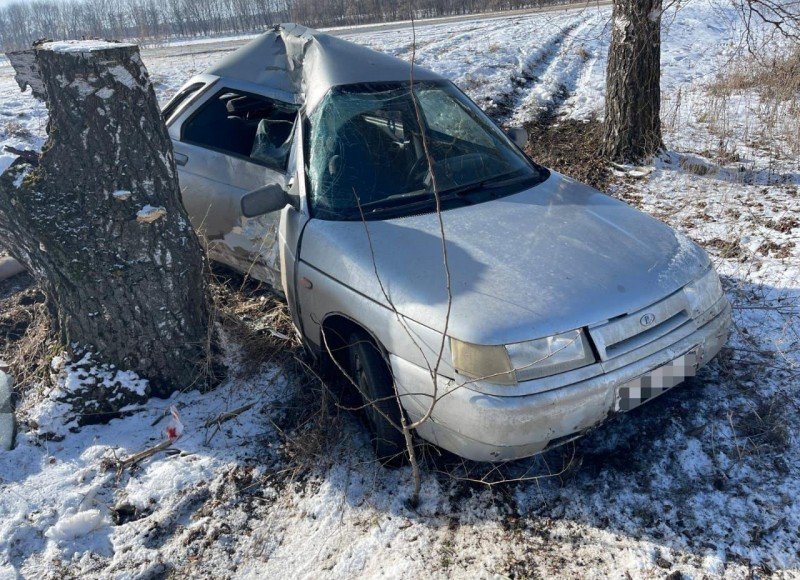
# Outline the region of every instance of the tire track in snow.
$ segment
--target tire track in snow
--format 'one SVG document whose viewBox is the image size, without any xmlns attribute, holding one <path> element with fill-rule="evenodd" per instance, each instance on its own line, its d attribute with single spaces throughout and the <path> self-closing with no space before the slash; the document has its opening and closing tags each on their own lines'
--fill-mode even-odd
<svg viewBox="0 0 800 580">
<path fill-rule="evenodd" d="M 555 115 L 558 110 L 576 90 L 585 67 L 591 62 L 593 55 L 587 54 L 583 45 L 585 40 L 593 34 L 597 34 L 604 21 L 604 15 L 593 15 L 570 27 L 565 36 L 551 50 L 536 69 L 524 92 L 517 101 L 516 105 L 505 121 L 510 124 L 522 124 L 530 122 L 538 122 Z"/>
<path fill-rule="evenodd" d="M 586 19 L 584 18 L 569 23 L 559 29 L 526 56 L 520 64 L 519 68 L 512 77 L 512 92 L 498 95 L 486 108 L 487 112 L 503 125 L 514 119 L 516 113 L 526 100 L 529 94 L 535 87 L 544 71 L 549 70 L 552 62 L 557 58 L 564 43 L 569 41 L 573 32 L 581 26 Z"/>
<path fill-rule="evenodd" d="M 606 14 L 606 19 L 600 22 L 597 28 L 592 34 L 595 40 L 587 42 L 589 47 L 587 51 L 588 57 L 576 81 L 575 86 L 570 89 L 568 98 L 560 106 L 560 111 L 553 113 L 559 116 L 565 116 L 575 119 L 587 120 L 593 117 L 602 116 L 604 107 L 605 93 L 605 71 L 611 35 L 610 27 L 610 18 Z"/>
</svg>

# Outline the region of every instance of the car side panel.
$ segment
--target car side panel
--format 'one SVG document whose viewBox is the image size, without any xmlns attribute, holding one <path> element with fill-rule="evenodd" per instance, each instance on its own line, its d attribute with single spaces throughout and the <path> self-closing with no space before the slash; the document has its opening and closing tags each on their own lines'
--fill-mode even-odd
<svg viewBox="0 0 800 580">
<path fill-rule="evenodd" d="M 364 327 L 391 355 L 397 356 L 425 369 L 435 369 L 442 347 L 441 334 L 421 324 L 401 316 L 390 308 L 374 301 L 301 260 L 298 264 L 298 276 L 297 297 L 300 304 L 303 329 L 307 339 L 315 348 L 324 351 L 321 326 L 327 316 L 334 314 L 344 316 Z M 449 341 L 445 341 L 438 370 L 439 375 L 453 376 L 449 346 Z"/>
<path fill-rule="evenodd" d="M 279 288 L 278 250 L 277 243 L 278 212 L 247 219 L 241 213 L 241 198 L 248 192 L 268 184 L 285 185 L 285 176 L 265 167 L 197 146 L 180 142 L 174 142 L 175 152 L 186 156 L 187 160 L 184 166 L 179 167 L 179 177 L 183 201 L 193 226 L 207 238 L 210 257 Z"/>
<path fill-rule="evenodd" d="M 213 83 L 214 89 L 205 91 L 189 105 L 180 109 L 169 126 L 176 158 L 183 201 L 193 226 L 207 238 L 209 255 L 213 260 L 223 263 L 281 290 L 279 250 L 277 242 L 279 212 L 248 219 L 241 214 L 241 198 L 250 191 L 271 184 L 286 185 L 286 176 L 280 172 L 242 158 L 180 140 L 182 126 L 222 88 L 230 83 L 213 82 L 213 78 L 202 77 L 203 81 Z"/>
</svg>

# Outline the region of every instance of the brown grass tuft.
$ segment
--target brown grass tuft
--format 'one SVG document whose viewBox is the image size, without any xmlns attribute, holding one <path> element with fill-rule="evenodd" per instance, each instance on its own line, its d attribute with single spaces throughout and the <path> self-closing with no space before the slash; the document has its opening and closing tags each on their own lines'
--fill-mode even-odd
<svg viewBox="0 0 800 580">
<path fill-rule="evenodd" d="M 800 45 L 791 50 L 783 52 L 769 59 L 752 56 L 737 61 L 708 86 L 709 101 L 705 110 L 697 118 L 708 125 L 712 132 L 720 138 L 720 149 L 727 152 L 726 144 L 732 138 L 731 129 L 734 124 L 745 125 L 745 140 L 751 145 L 761 149 L 772 150 L 776 157 L 800 155 Z M 745 97 L 740 106 L 745 108 L 745 118 L 728 118 L 731 99 Z M 734 150 L 732 161 L 737 161 L 738 156 Z M 758 97 L 754 101 L 749 97 Z"/>
<path fill-rule="evenodd" d="M 32 278 L 26 272 L 0 283 L 0 359 L 9 367 L 18 389 L 29 387 L 49 378 L 49 361 L 59 352 L 58 343 L 51 333 L 51 322 L 44 296 Z"/>
<path fill-rule="evenodd" d="M 303 349 L 294 331 L 287 303 L 266 285 L 222 266 L 215 265 L 212 276 L 211 289 L 216 321 L 220 324 L 227 337 L 242 348 L 238 367 L 242 377 L 247 377 L 258 371 L 263 364 L 272 362 L 281 363 L 300 354 Z"/>
<path fill-rule="evenodd" d="M 768 60 L 753 58 L 739 60 L 737 68 L 726 70 L 725 74 L 712 83 L 709 88 L 712 93 L 724 95 L 749 90 L 756 90 L 762 97 L 784 101 L 796 100 L 800 91 L 800 45 L 793 50 L 774 56 Z"/>
<path fill-rule="evenodd" d="M 536 162 L 603 191 L 607 189 L 612 177 L 608 162 L 600 156 L 602 141 L 602 124 L 599 120 L 581 121 L 571 119 L 561 120 L 546 119 L 542 122 L 527 125 L 529 141 L 526 151 Z"/>
</svg>

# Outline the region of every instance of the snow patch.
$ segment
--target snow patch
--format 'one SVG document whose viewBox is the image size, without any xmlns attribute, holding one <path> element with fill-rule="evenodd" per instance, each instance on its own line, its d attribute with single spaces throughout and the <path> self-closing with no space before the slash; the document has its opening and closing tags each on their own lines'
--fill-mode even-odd
<svg viewBox="0 0 800 580">
<path fill-rule="evenodd" d="M 14 180 L 13 184 L 15 188 L 19 188 L 22 186 L 24 179 L 33 171 L 33 167 L 27 164 L 22 171 L 20 171 Z"/>
<path fill-rule="evenodd" d="M 137 221 L 141 223 L 152 223 L 166 215 L 166 209 L 163 207 L 155 207 L 148 204 L 143 207 L 142 209 L 137 212 Z"/>
<path fill-rule="evenodd" d="M 67 542 L 84 536 L 103 527 L 108 525 L 108 518 L 104 513 L 97 509 L 91 509 L 83 511 L 65 515 L 60 518 L 57 523 L 45 532 L 45 536 L 57 542 Z"/>
<path fill-rule="evenodd" d="M 700 443 L 697 439 L 692 438 L 687 441 L 687 445 L 685 449 L 679 453 L 678 460 L 684 473 L 688 475 L 691 479 L 696 479 L 701 477 L 710 475 L 714 467 L 710 457 L 704 452 Z"/>
<path fill-rule="evenodd" d="M 137 82 L 131 74 L 126 68 L 121 65 L 117 65 L 110 68 L 109 71 L 112 76 L 120 83 L 126 86 L 131 89 L 135 88 L 137 86 Z"/>
<path fill-rule="evenodd" d="M 18 157 L 18 156 L 14 154 L 2 153 L 0 156 L 0 174 L 6 171 L 11 165 Z"/>
<path fill-rule="evenodd" d="M 119 201 L 125 201 L 131 198 L 132 194 L 129 190 L 117 190 L 112 193 L 112 197 Z"/>
<path fill-rule="evenodd" d="M 57 41 L 44 43 L 38 48 L 41 50 L 50 50 L 54 52 L 69 53 L 79 53 L 85 56 L 90 53 L 97 51 L 119 48 L 137 46 L 129 43 L 119 43 L 100 40 L 67 40 L 65 41 Z"/>
<path fill-rule="evenodd" d="M 110 365 L 94 365 L 91 354 L 87 353 L 79 360 L 71 362 L 62 357 L 56 357 L 51 362 L 54 386 L 30 414 L 37 433 L 52 439 L 62 439 L 88 421 L 91 422 L 91 416 L 125 410 L 127 401 L 143 402 L 149 396 L 149 382 L 131 371 L 119 370 Z"/>
<path fill-rule="evenodd" d="M 79 78 L 77 78 L 71 82 L 69 86 L 77 91 L 84 98 L 91 94 L 93 94 L 95 90 L 93 86 L 86 80 Z"/>
</svg>

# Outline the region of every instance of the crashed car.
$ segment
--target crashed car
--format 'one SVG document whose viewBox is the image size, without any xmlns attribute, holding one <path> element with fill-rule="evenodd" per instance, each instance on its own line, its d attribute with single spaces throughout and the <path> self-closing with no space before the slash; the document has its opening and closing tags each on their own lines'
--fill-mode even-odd
<svg viewBox="0 0 800 580">
<path fill-rule="evenodd" d="M 732 318 L 717 275 L 702 249 L 661 222 L 595 190 L 533 163 L 523 152 L 524 132 L 505 133 L 450 81 L 420 67 L 296 24 L 276 26 L 187 83 L 164 108 L 186 207 L 194 225 L 208 238 L 211 257 L 272 285 L 286 296 L 296 330 L 313 356 L 346 371 L 368 404 L 365 413 L 379 457 L 388 463 L 404 453 L 401 417 L 424 439 L 470 460 L 501 461 L 533 455 L 575 438 L 615 414 L 625 412 L 675 386 L 718 353 L 726 341 Z"/>
</svg>

